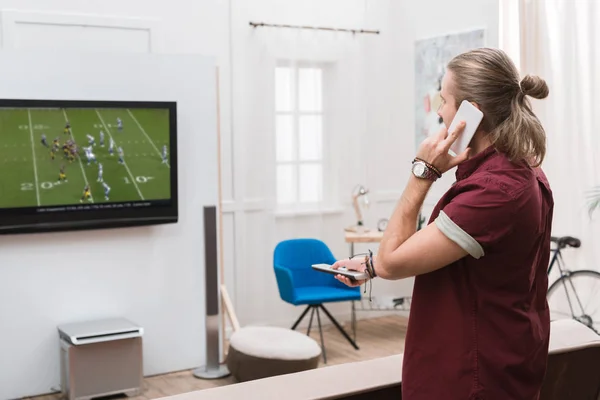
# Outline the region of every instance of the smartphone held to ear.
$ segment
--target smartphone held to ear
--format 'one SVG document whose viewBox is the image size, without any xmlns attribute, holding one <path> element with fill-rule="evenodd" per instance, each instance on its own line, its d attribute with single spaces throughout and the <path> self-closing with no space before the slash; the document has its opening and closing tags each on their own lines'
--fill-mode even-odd
<svg viewBox="0 0 600 400">
<path fill-rule="evenodd" d="M 449 134 L 455 130 L 457 125 L 463 120 L 466 124 L 462 132 L 460 135 L 450 148 L 449 153 L 453 156 L 460 154 L 466 150 L 483 118 L 483 113 L 466 99 L 461 104 L 448 130 Z"/>
</svg>

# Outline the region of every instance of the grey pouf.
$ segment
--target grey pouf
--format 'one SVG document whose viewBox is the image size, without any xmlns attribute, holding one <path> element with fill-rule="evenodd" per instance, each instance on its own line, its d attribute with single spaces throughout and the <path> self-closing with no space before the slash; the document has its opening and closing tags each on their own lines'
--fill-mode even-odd
<svg viewBox="0 0 600 400">
<path fill-rule="evenodd" d="M 236 379 L 240 382 L 297 372 L 317 368 L 321 354 L 321 349 L 317 342 L 306 335 L 290 329 L 275 327 L 244 327 L 236 332 L 231 336 L 227 362 L 228 369 Z"/>
</svg>

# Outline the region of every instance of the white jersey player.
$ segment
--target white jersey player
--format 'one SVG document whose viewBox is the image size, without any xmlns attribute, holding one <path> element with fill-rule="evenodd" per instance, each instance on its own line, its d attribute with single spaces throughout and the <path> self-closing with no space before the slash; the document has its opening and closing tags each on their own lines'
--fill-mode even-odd
<svg viewBox="0 0 600 400">
<path fill-rule="evenodd" d="M 119 147 L 118 150 L 118 154 L 119 160 L 117 161 L 121 164 L 124 164 L 124 153 L 122 147 Z"/>
<path fill-rule="evenodd" d="M 104 146 L 105 135 L 103 131 L 100 131 L 99 136 L 99 142 L 101 147 L 105 147 Z"/>
<path fill-rule="evenodd" d="M 119 118 L 117 118 L 117 129 L 120 131 L 122 131 L 123 128 L 123 124 L 121 119 Z"/>
<path fill-rule="evenodd" d="M 90 147 L 92 146 L 84 148 L 84 149 L 88 162 L 87 166 L 91 164 L 91 162 L 97 162 L 95 155 L 92 152 L 92 148 Z"/>
<path fill-rule="evenodd" d="M 109 201 L 109 194 L 111 189 L 106 182 L 103 182 L 102 184 L 104 188 L 105 200 Z"/>
<path fill-rule="evenodd" d="M 109 140 L 109 153 L 112 157 L 114 155 L 114 151 L 115 143 L 111 137 Z"/>
<path fill-rule="evenodd" d="M 90 147 L 95 146 L 95 139 L 92 135 L 88 134 L 87 133 L 88 142 Z"/>
<path fill-rule="evenodd" d="M 99 163 L 98 166 L 98 177 L 97 182 L 103 182 L 103 167 L 102 163 Z"/>
<path fill-rule="evenodd" d="M 167 146 L 165 145 L 163 145 L 162 152 L 162 163 L 166 164 L 167 162 L 168 164 L 167 153 Z"/>
</svg>

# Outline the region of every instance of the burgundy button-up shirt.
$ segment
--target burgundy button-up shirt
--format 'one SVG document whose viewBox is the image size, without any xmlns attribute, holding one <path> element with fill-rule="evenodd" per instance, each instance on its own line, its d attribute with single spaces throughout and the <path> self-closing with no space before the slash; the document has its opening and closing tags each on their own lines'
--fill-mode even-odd
<svg viewBox="0 0 600 400">
<path fill-rule="evenodd" d="M 435 207 L 429 223 L 434 222 L 442 212 L 481 246 L 484 254 L 478 258 L 471 255 L 441 269 L 415 278 L 404 356 L 402 391 L 404 400 L 452 400 L 483 399 L 488 400 L 537 399 L 545 373 L 550 329 L 549 312 L 546 299 L 553 198 L 547 179 L 541 170 L 532 168 L 523 163 L 512 163 L 492 146 L 457 167 L 456 181 Z"/>
</svg>

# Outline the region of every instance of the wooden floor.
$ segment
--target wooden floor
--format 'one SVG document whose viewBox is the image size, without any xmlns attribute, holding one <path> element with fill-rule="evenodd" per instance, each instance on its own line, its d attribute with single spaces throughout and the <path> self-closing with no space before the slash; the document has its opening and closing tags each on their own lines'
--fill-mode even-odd
<svg viewBox="0 0 600 400">
<path fill-rule="evenodd" d="M 357 344 L 361 349 L 355 351 L 352 347 L 334 326 L 325 327 L 323 334 L 328 364 L 324 364 L 322 357 L 319 367 L 365 360 L 397 354 L 403 351 L 407 324 L 407 318 L 400 316 L 388 316 L 357 321 Z M 145 378 L 145 389 L 142 396 L 131 398 L 137 400 L 152 399 L 220 386 L 232 384 L 236 382 L 231 376 L 227 378 L 218 380 L 203 380 L 194 377 L 190 370 Z M 28 400 L 60 400 L 60 393 L 29 398 Z M 320 343 L 319 331 L 312 328 L 310 336 Z M 347 331 L 351 332 L 349 326 L 343 326 Z M 114 396 L 110 399 L 123 398 Z"/>
</svg>

